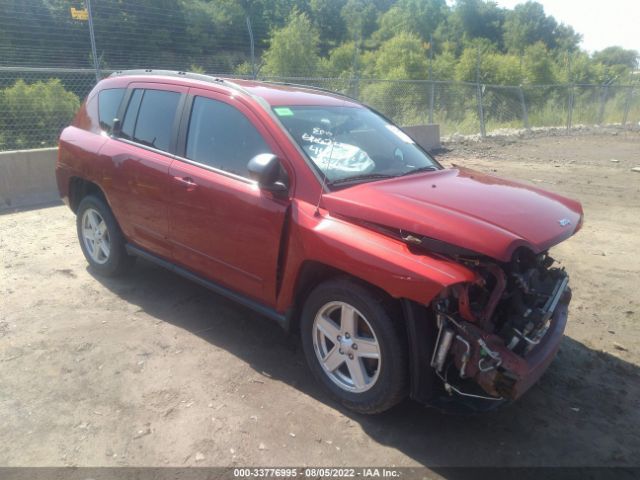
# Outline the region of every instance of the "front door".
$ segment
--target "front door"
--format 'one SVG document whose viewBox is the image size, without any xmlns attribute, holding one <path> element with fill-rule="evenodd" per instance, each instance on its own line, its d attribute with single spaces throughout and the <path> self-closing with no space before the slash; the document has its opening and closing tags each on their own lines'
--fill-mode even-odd
<svg viewBox="0 0 640 480">
<path fill-rule="evenodd" d="M 170 175 L 173 179 L 169 209 L 169 234 L 173 247 L 173 257 L 175 262 L 212 280 L 270 306 L 275 306 L 278 255 L 286 212 L 289 204 L 288 199 L 278 199 L 268 192 L 261 191 L 255 183 L 248 178 L 247 165 L 252 156 L 262 153 L 274 153 L 281 157 L 281 152 L 265 128 L 246 106 L 229 96 L 204 90 L 191 89 L 182 126 L 181 143 L 178 147 L 181 160 L 175 160 L 170 167 Z"/>
</svg>

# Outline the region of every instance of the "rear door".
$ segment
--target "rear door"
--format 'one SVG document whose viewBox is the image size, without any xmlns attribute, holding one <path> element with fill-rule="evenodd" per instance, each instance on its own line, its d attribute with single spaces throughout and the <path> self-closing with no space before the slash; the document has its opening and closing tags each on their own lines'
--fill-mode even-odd
<svg viewBox="0 0 640 480">
<path fill-rule="evenodd" d="M 252 157 L 261 153 L 273 153 L 282 158 L 282 153 L 270 134 L 253 113 L 239 100 L 231 96 L 206 90 L 190 89 L 180 130 L 179 155 L 170 167 L 170 176 L 174 178 L 169 208 L 170 238 L 174 245 L 174 258 L 175 262 L 230 288 L 271 306 L 275 305 L 278 257 L 284 221 L 289 199 L 275 198 L 272 194 L 260 190 L 248 176 L 247 164 Z"/>
<path fill-rule="evenodd" d="M 173 85 L 156 83 L 130 83 L 120 114 L 122 119 L 120 131 L 101 149 L 101 155 L 108 155 L 115 166 L 111 184 L 112 196 L 111 201 L 120 224 L 126 236 L 136 244 L 166 258 L 171 258 L 171 248 L 168 242 L 168 193 L 172 185 L 168 170 L 176 149 L 177 129 L 181 108 L 187 93 L 187 88 Z"/>
</svg>

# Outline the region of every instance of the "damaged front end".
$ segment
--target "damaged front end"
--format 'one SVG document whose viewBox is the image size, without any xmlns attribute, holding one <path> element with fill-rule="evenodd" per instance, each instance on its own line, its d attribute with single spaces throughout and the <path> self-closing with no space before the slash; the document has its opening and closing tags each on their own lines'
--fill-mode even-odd
<svg viewBox="0 0 640 480">
<path fill-rule="evenodd" d="M 568 305 L 571 297 L 567 275 L 564 269 L 552 267 L 554 261 L 546 252 L 536 255 L 528 249 L 518 249 L 509 263 L 503 264 L 481 257 L 466 257 L 461 255 L 456 259 L 476 272 L 477 280 L 473 283 L 459 284 L 447 290 L 433 304 L 437 321 L 438 335 L 431 360 L 431 364 L 449 394 L 488 400 L 513 400 L 519 397 L 537 381 L 553 359 L 559 347 L 566 323 Z"/>
</svg>

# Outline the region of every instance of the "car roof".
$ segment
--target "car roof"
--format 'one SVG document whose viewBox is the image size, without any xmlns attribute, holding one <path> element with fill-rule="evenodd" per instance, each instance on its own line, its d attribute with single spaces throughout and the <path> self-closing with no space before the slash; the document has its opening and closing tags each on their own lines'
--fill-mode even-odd
<svg viewBox="0 0 640 480">
<path fill-rule="evenodd" d="M 215 85 L 216 90 L 223 89 L 233 93 L 238 93 L 261 98 L 272 106 L 339 106 L 362 107 L 357 101 L 346 96 L 327 90 L 319 88 L 289 83 L 238 79 L 186 72 L 163 70 L 129 70 L 127 71 L 116 71 L 103 81 L 106 88 L 109 84 L 116 83 L 121 84 L 124 79 L 127 84 L 133 82 L 160 82 L 207 89 Z"/>
</svg>

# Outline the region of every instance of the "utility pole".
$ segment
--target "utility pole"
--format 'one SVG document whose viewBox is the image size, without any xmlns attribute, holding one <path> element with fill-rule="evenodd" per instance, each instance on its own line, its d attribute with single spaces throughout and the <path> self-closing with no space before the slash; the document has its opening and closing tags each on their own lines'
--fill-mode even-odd
<svg viewBox="0 0 640 480">
<path fill-rule="evenodd" d="M 91 0 L 85 0 L 86 9 L 87 9 L 89 29 L 93 60 L 96 77 L 96 82 L 100 81 L 101 77 L 99 64 L 99 60 L 97 54 L 94 30 L 92 11 L 91 6 Z"/>
</svg>

